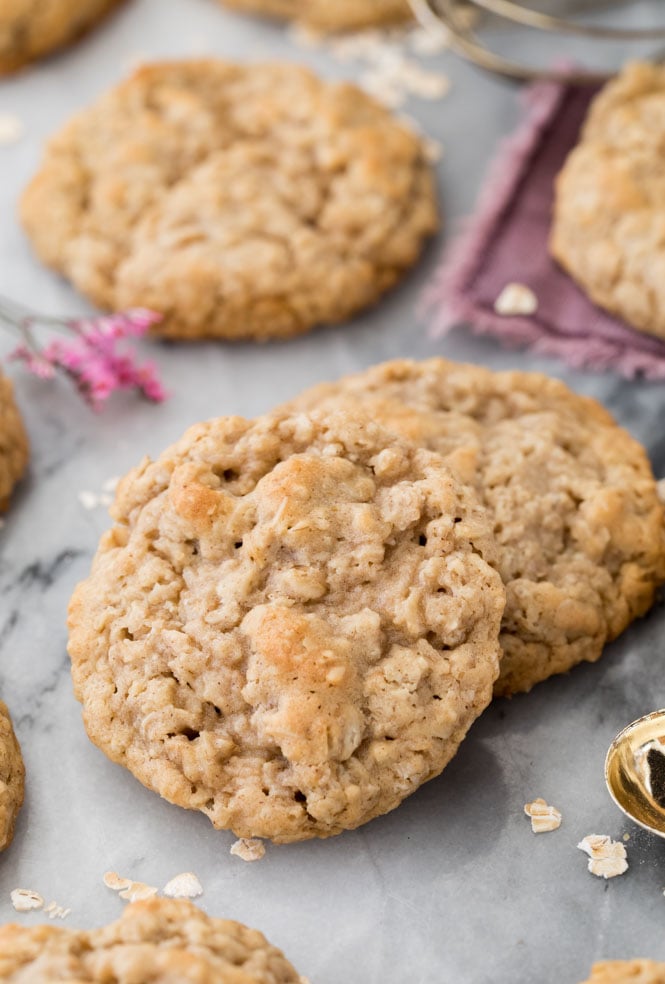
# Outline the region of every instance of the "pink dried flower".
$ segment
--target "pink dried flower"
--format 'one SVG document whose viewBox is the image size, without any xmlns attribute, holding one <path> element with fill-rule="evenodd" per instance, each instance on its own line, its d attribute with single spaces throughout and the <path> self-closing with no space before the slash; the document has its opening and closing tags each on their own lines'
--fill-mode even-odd
<svg viewBox="0 0 665 984">
<path fill-rule="evenodd" d="M 161 320 L 161 316 L 149 310 L 136 309 L 121 313 L 92 318 L 62 319 L 41 317 L 0 299 L 0 322 L 6 324 L 21 336 L 23 342 L 9 357 L 23 362 L 28 370 L 43 379 L 52 378 L 59 369 L 70 377 L 86 400 L 95 409 L 99 409 L 106 399 L 117 390 L 136 389 L 151 401 L 162 402 L 167 396 L 158 377 L 156 366 L 151 362 L 139 364 L 132 350 L 118 351 L 117 344 L 120 340 L 144 335 L 152 325 Z M 68 339 L 57 338 L 40 347 L 34 335 L 34 328 L 40 324 L 69 332 Z"/>
</svg>

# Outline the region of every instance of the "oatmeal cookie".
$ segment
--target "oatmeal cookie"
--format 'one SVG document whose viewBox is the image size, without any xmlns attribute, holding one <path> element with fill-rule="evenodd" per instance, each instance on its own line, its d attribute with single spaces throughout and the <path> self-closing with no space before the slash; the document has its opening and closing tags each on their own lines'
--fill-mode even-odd
<svg viewBox="0 0 665 984">
<path fill-rule="evenodd" d="M 23 802 L 25 770 L 20 747 L 16 738 L 7 706 L 0 700 L 0 851 L 4 850 L 12 841 L 16 819 Z"/>
<path fill-rule="evenodd" d="M 209 917 L 190 902 L 162 899 L 152 899 L 128 905 L 119 920 L 100 929 L 80 931 L 49 925 L 26 927 L 13 924 L 0 927 L 0 980 L 17 984 L 51 984 L 55 981 L 74 981 L 78 984 L 112 981 L 116 984 L 175 982 L 204 984 L 298 984 L 302 979 L 280 951 L 271 945 L 261 933 L 236 922 Z"/>
<path fill-rule="evenodd" d="M 59 47 L 72 41 L 95 24 L 123 0 L 3 0 L 0 4 L 0 75 L 12 72 Z"/>
<path fill-rule="evenodd" d="M 627 66 L 617 78 L 609 82 L 593 102 L 577 146 L 570 154 L 557 180 L 553 227 L 550 245 L 553 256 L 598 305 L 644 332 L 665 338 L 665 174 L 662 167 L 665 136 L 665 67 L 635 62 Z"/>
<path fill-rule="evenodd" d="M 70 650 L 75 688 L 90 738 L 112 758 L 172 803 L 204 812 L 217 828 L 230 828 L 240 837 L 265 837 L 279 843 L 333 835 L 387 812 L 447 764 L 475 718 L 489 702 L 498 670 L 498 632 L 506 596 L 499 576 L 487 562 L 496 558 L 488 521 L 472 490 L 458 482 L 439 455 L 397 440 L 378 427 L 338 412 L 326 416 L 276 415 L 251 422 L 234 416 L 194 426 L 156 461 L 146 460 L 120 484 L 113 512 L 116 524 L 102 539 L 89 578 L 77 587 L 69 608 Z"/>
<path fill-rule="evenodd" d="M 353 31 L 371 27 L 381 27 L 401 22 L 411 17 L 412 13 L 408 0 L 220 0 L 224 5 L 244 12 L 292 20 L 318 31 L 327 32 Z"/>
<path fill-rule="evenodd" d="M 23 475 L 27 464 L 29 452 L 28 440 L 21 416 L 14 398 L 12 383 L 0 371 L 0 513 L 8 508 L 10 495 L 15 485 Z"/>
<path fill-rule="evenodd" d="M 597 661 L 606 642 L 618 636 L 634 618 L 645 613 L 652 603 L 656 587 L 665 580 L 665 539 L 663 509 L 645 450 L 594 400 L 574 394 L 562 383 L 538 374 L 492 371 L 479 367 L 432 359 L 424 362 L 396 361 L 377 366 L 361 374 L 312 388 L 289 405 L 291 409 L 328 411 L 351 401 L 390 429 L 447 456 L 454 451 L 467 482 L 476 470 L 478 491 L 492 518 L 499 549 L 499 568 L 508 594 L 501 634 L 503 654 L 496 695 L 527 691 L 536 683 L 584 661 Z"/>
<path fill-rule="evenodd" d="M 665 984 L 665 964 L 643 959 L 637 959 L 629 961 L 605 961 L 594 964 L 590 978 L 582 984 Z"/>
<path fill-rule="evenodd" d="M 269 338 L 295 335 L 321 323 L 341 321 L 378 299 L 416 261 L 424 240 L 437 226 L 432 173 L 425 160 L 422 141 L 385 109 L 351 84 L 326 84 L 302 67 L 280 64 L 241 66 L 209 60 L 157 64 L 143 68 L 75 119 L 50 143 L 42 169 L 25 192 L 22 205 L 23 223 L 42 260 L 65 275 L 96 304 L 109 310 L 145 306 L 165 315 L 155 331 L 171 337 Z"/>
</svg>

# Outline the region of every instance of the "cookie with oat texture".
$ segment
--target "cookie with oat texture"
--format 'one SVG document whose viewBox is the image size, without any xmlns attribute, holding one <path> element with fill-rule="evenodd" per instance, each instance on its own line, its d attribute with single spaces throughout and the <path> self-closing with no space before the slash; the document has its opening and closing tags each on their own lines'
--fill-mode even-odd
<svg viewBox="0 0 665 984">
<path fill-rule="evenodd" d="M 665 984 L 665 964 L 643 959 L 637 959 L 626 961 L 604 961 L 594 964 L 589 979 L 583 984 Z"/>
<path fill-rule="evenodd" d="M 665 135 L 665 67 L 647 63 L 631 63 L 602 89 L 591 105 L 579 142 L 569 155 L 557 179 L 550 247 L 553 256 L 595 303 L 643 332 L 665 338 L 665 180 L 662 164 Z"/>
<path fill-rule="evenodd" d="M 25 769 L 20 747 L 14 732 L 8 707 L 0 700 L 0 852 L 12 842 L 16 820 L 24 798 Z"/>
<path fill-rule="evenodd" d="M 24 473 L 29 458 L 29 444 L 22 418 L 14 397 L 13 386 L 9 379 L 0 372 L 0 513 L 8 509 L 11 492 Z"/>
<path fill-rule="evenodd" d="M 645 450 L 595 400 L 577 395 L 559 381 L 535 373 L 491 371 L 481 367 L 433 359 L 421 362 L 397 361 L 380 364 L 365 372 L 311 388 L 286 406 L 291 410 L 326 412 L 355 403 L 356 409 L 410 440 L 448 456 L 454 453 L 454 466 L 466 481 L 475 481 L 480 498 L 491 516 L 499 553 L 499 568 L 508 593 L 501 633 L 501 673 L 494 690 L 498 696 L 527 691 L 539 681 L 601 656 L 604 645 L 650 608 L 658 585 L 665 581 L 665 524 L 656 484 Z"/>
<path fill-rule="evenodd" d="M 498 630 L 506 598 L 500 578 L 490 564 L 496 555 L 488 521 L 472 490 L 456 480 L 440 455 L 395 439 L 377 426 L 340 412 L 324 416 L 278 415 L 256 419 L 222 418 L 194 427 L 155 461 L 146 460 L 120 484 L 113 510 L 116 525 L 102 538 L 89 578 L 77 587 L 69 608 L 70 650 L 74 683 L 89 736 L 106 754 L 172 803 L 204 812 L 216 827 L 281 843 L 334 835 L 393 809 L 422 783 L 440 773 L 491 696 L 498 669 Z"/>
<path fill-rule="evenodd" d="M 354 85 L 325 83 L 303 67 L 288 64 L 238 65 L 207 59 L 147 65 L 70 122 L 49 144 L 41 169 L 22 197 L 22 221 L 39 256 L 103 309 L 146 307 L 164 314 L 154 332 L 176 338 L 263 339 L 296 335 L 324 322 L 341 322 L 373 303 L 413 265 L 438 222 L 433 181 L 421 138 Z"/>
<path fill-rule="evenodd" d="M 128 905 L 118 920 L 102 928 L 87 931 L 44 925 L 28 927 L 11 924 L 0 927 L 0 978 L 5 982 L 51 984 L 55 981 L 75 981 L 80 984 L 113 980 L 117 984 L 182 982 L 188 984 L 300 984 L 302 979 L 280 951 L 269 943 L 261 933 L 236 922 L 209 917 L 189 901 L 156 898 Z"/>
<path fill-rule="evenodd" d="M 402 22 L 412 17 L 412 10 L 407 0 L 220 0 L 225 6 L 244 12 L 295 21 L 317 31 L 332 32 L 353 31 L 373 27 L 383 27 Z"/>
<path fill-rule="evenodd" d="M 74 40 L 93 26 L 123 0 L 2 0 L 0 7 L 0 75 L 10 73 L 64 45 Z"/>
</svg>

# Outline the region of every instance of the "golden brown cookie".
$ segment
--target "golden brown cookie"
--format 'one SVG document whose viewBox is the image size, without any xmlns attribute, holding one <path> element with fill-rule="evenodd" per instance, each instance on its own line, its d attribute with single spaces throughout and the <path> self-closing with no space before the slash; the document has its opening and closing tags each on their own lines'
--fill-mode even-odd
<svg viewBox="0 0 665 984">
<path fill-rule="evenodd" d="M 128 905 L 119 920 L 100 929 L 80 931 L 49 925 L 26 927 L 11 924 L 0 927 L 0 980 L 17 984 L 52 984 L 56 981 L 74 981 L 78 984 L 109 982 L 116 984 L 176 984 L 298 984 L 302 979 L 280 951 L 271 945 L 262 934 L 239 923 L 209 917 L 190 902 L 157 898 Z"/>
<path fill-rule="evenodd" d="M 112 514 L 117 524 L 102 538 L 90 577 L 78 586 L 70 605 L 70 651 L 75 689 L 90 739 L 144 783 L 178 806 L 204 811 L 216 827 L 281 842 L 334 835 L 388 811 L 447 765 L 474 720 L 489 702 L 498 670 L 498 630 L 506 598 L 499 576 L 486 562 L 496 554 L 488 522 L 471 489 L 458 483 L 439 455 L 396 440 L 383 430 L 340 412 L 324 417 L 278 415 L 258 419 L 222 418 L 194 427 L 154 462 L 147 459 L 120 484 Z"/>
<path fill-rule="evenodd" d="M 335 32 L 359 30 L 364 28 L 386 26 L 406 20 L 413 15 L 408 0 L 220 0 L 224 5 L 240 11 L 295 21 L 315 30 L 326 32 Z"/>
<path fill-rule="evenodd" d="M 96 23 L 123 0 L 3 0 L 0 4 L 0 74 L 9 73 L 74 40 Z"/>
<path fill-rule="evenodd" d="M 577 147 L 571 152 L 557 179 L 554 218 L 550 244 L 552 254 L 596 304 L 644 332 L 665 338 L 665 174 L 663 170 L 663 145 L 665 141 L 665 66 L 633 62 L 608 84 L 593 101 Z"/>
<path fill-rule="evenodd" d="M 21 416 L 14 398 L 12 382 L 0 372 L 0 513 L 8 508 L 11 492 L 23 474 L 27 465 L 29 450 L 28 440 Z"/>
<path fill-rule="evenodd" d="M 143 306 L 165 314 L 156 330 L 167 336 L 264 339 L 301 333 L 320 323 L 341 321 L 376 301 L 416 261 L 424 241 L 437 225 L 432 175 L 419 137 L 354 85 L 324 83 L 304 68 L 283 64 L 240 66 L 210 60 L 158 64 L 143 68 L 70 123 L 50 144 L 41 170 L 26 191 L 22 205 L 23 223 L 42 260 L 65 275 L 98 306 L 113 309 Z"/>
<path fill-rule="evenodd" d="M 0 700 L 0 851 L 4 850 L 12 841 L 16 819 L 24 798 L 24 790 L 25 770 L 20 747 L 16 738 L 7 706 Z"/>
<path fill-rule="evenodd" d="M 665 963 L 660 963 L 649 960 L 636 959 L 629 961 L 605 961 L 594 964 L 592 970 L 590 978 L 582 984 L 665 984 Z"/>
<path fill-rule="evenodd" d="M 656 587 L 665 580 L 665 538 L 663 510 L 645 451 L 596 401 L 573 393 L 562 383 L 538 374 L 490 371 L 480 367 L 433 359 L 422 362 L 392 361 L 338 381 L 314 387 L 289 404 L 289 409 L 328 411 L 353 400 L 359 409 L 394 431 L 445 455 L 456 452 L 455 468 L 470 482 L 476 469 L 478 491 L 492 518 L 499 551 L 499 568 L 508 592 L 501 634 L 503 654 L 496 695 L 527 691 L 536 683 L 584 661 L 597 661 L 605 645 L 652 605 Z"/>
</svg>

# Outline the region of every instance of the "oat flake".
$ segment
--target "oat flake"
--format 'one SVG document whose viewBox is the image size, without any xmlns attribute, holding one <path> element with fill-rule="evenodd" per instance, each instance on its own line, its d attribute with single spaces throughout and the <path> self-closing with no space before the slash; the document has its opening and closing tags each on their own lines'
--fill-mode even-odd
<svg viewBox="0 0 665 984">
<path fill-rule="evenodd" d="M 509 283 L 501 291 L 494 304 L 494 310 L 501 315 L 530 315 L 535 313 L 538 307 L 538 300 L 534 292 L 526 285 L 519 283 Z"/>
<path fill-rule="evenodd" d="M 525 804 L 524 809 L 525 814 L 531 819 L 531 828 L 534 833 L 550 832 L 556 829 L 561 825 L 562 815 L 556 807 L 547 804 L 543 798 L 538 798 L 532 802 Z"/>
<path fill-rule="evenodd" d="M 0 113 L 0 146 L 9 146 L 18 142 L 24 134 L 24 127 L 20 118 L 12 114 Z"/>
<path fill-rule="evenodd" d="M 44 905 L 44 899 L 38 892 L 28 889 L 23 889 L 19 888 L 13 890 L 10 894 L 11 901 L 14 908 L 17 912 L 24 912 L 41 909 Z"/>
<path fill-rule="evenodd" d="M 607 879 L 624 873 L 628 868 L 626 849 L 623 843 L 612 841 L 610 836 L 592 834 L 586 836 L 576 847 L 589 855 L 588 869 L 592 874 Z"/>
<path fill-rule="evenodd" d="M 230 849 L 231 855 L 238 856 L 244 861 L 251 862 L 261 859 L 265 854 L 265 847 L 263 841 L 257 838 L 241 838 L 234 843 Z"/>
<path fill-rule="evenodd" d="M 203 888 L 197 876 L 191 872 L 184 872 L 173 877 L 166 885 L 163 890 L 163 894 L 168 897 L 175 898 L 186 898 L 190 899 L 195 898 L 203 894 Z"/>
</svg>

